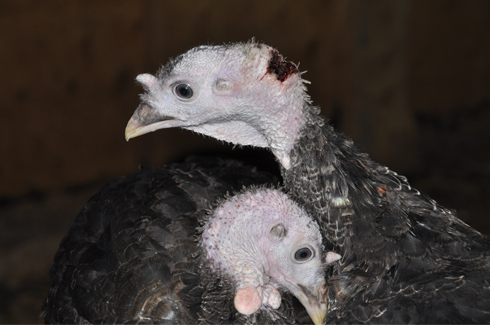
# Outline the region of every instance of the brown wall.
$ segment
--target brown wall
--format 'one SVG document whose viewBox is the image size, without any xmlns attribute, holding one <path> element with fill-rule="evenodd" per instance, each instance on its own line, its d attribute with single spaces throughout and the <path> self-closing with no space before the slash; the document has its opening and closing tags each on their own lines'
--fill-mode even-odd
<svg viewBox="0 0 490 325">
<path fill-rule="evenodd" d="M 490 2 L 475 0 L 463 1 L 433 0 L 429 1 L 411 1 L 411 6 L 409 59 L 408 63 L 410 70 L 408 82 L 410 108 L 417 112 L 426 111 L 445 115 L 464 106 L 473 106 L 490 97 Z"/>
</svg>

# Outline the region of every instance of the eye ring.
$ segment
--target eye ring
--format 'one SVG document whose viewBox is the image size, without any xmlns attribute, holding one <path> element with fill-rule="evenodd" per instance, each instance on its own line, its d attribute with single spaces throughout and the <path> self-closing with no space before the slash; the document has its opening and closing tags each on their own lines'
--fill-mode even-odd
<svg viewBox="0 0 490 325">
<path fill-rule="evenodd" d="M 312 259 L 315 255 L 315 251 L 311 248 L 307 246 L 306 247 L 302 247 L 295 251 L 293 255 L 293 258 L 294 262 L 299 263 L 304 263 Z"/>
<path fill-rule="evenodd" d="M 174 88 L 174 93 L 179 97 L 182 99 L 187 100 L 193 97 L 194 92 L 193 91 L 189 84 L 181 83 L 183 84 L 177 84 Z"/>
</svg>

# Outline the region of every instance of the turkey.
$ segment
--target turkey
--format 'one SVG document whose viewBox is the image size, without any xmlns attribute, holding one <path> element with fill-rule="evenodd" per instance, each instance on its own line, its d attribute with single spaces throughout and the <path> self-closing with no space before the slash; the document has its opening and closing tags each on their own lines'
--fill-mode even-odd
<svg viewBox="0 0 490 325">
<path fill-rule="evenodd" d="M 273 177 L 237 163 L 216 158 L 189 158 L 186 162 L 159 168 L 144 168 L 138 173 L 117 178 L 106 185 L 89 201 L 77 217 L 74 224 L 61 243 L 50 274 L 51 282 L 43 313 L 46 323 L 113 323 L 248 324 L 261 323 L 282 324 L 293 323 L 295 315 L 290 291 L 297 297 L 317 324 L 321 324 L 326 312 L 324 275 L 326 265 L 339 258 L 334 254 L 326 255 L 334 258 L 325 260 L 319 226 L 281 191 L 260 187 L 223 200 L 227 193 L 239 190 L 245 185 L 270 183 L 276 181 Z M 218 201 L 222 201 L 217 210 L 207 210 Z M 197 230 L 201 229 L 201 240 L 196 243 Z"/>
<path fill-rule="evenodd" d="M 247 43 L 197 47 L 171 61 L 154 76 L 149 74 L 138 75 L 137 80 L 145 89 L 141 102 L 127 125 L 126 139 L 164 128 L 179 127 L 235 144 L 269 148 L 279 162 L 285 187 L 290 197 L 303 207 L 319 224 L 327 250 L 340 254 L 341 259 L 326 271 L 328 312 L 325 323 L 490 323 L 490 240 L 457 218 L 455 214 L 410 186 L 406 178 L 372 161 L 367 154 L 360 152 L 347 137 L 334 131 L 319 115 L 306 92 L 306 82 L 295 64 L 287 61 L 272 47 L 252 41 Z"/>
</svg>

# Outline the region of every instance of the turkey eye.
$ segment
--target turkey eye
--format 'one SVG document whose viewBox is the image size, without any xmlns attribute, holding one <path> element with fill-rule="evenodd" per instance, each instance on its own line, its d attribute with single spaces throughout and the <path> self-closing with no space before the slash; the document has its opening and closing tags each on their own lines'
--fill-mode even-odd
<svg viewBox="0 0 490 325">
<path fill-rule="evenodd" d="M 294 257 L 297 262 L 305 262 L 309 260 L 314 256 L 313 252 L 310 248 L 306 247 L 302 248 L 301 248 L 295 252 Z"/>
<path fill-rule="evenodd" d="M 193 91 L 191 87 L 187 84 L 178 84 L 174 89 L 174 91 L 177 95 L 183 99 L 190 99 L 193 95 Z"/>
</svg>

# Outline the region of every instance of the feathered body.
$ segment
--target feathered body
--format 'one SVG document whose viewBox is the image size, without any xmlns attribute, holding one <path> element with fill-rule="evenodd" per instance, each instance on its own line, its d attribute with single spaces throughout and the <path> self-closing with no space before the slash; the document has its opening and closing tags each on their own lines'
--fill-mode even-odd
<svg viewBox="0 0 490 325">
<path fill-rule="evenodd" d="M 191 50 L 166 66 L 156 77 L 146 74 L 136 77 L 146 91 L 126 130 L 126 139 L 163 128 L 180 127 L 237 144 L 270 148 L 280 163 L 285 186 L 290 196 L 310 213 L 320 226 L 326 247 L 343 257 L 327 271 L 329 307 L 326 323 L 490 323 L 490 240 L 458 219 L 453 213 L 411 187 L 405 178 L 374 162 L 365 154 L 357 150 L 349 139 L 333 130 L 319 115 L 305 91 L 305 81 L 294 64 L 283 59 L 276 50 L 266 45 L 251 42 L 224 46 L 204 46 Z M 183 86 L 186 94 L 180 92 Z"/>
<path fill-rule="evenodd" d="M 294 322 L 291 295 L 285 294 L 278 309 L 262 309 L 251 315 L 244 315 L 237 312 L 233 305 L 235 290 L 232 279 L 225 276 L 217 277 L 206 265 L 202 258 L 202 252 L 196 240 L 196 231 L 209 208 L 227 194 L 240 190 L 245 185 L 272 183 L 276 180 L 271 176 L 234 162 L 217 159 L 190 158 L 185 163 L 159 168 L 144 168 L 138 173 L 117 178 L 106 185 L 89 201 L 77 217 L 74 224 L 61 243 L 50 273 L 51 283 L 43 311 L 46 323 L 122 323 L 215 324 L 219 323 L 238 324 L 272 323 L 285 324 Z"/>
<path fill-rule="evenodd" d="M 286 187 L 290 195 L 312 215 L 316 216 L 327 242 L 328 249 L 338 253 L 343 257 L 331 270 L 328 277 L 329 303 L 326 322 L 342 323 L 486 323 L 490 321 L 490 243 L 489 239 L 460 220 L 450 211 L 411 187 L 405 178 L 374 162 L 356 149 L 349 139 L 337 133 L 318 116 L 315 108 L 305 102 L 304 113 L 306 123 L 291 153 L 291 168 L 282 170 Z"/>
</svg>

